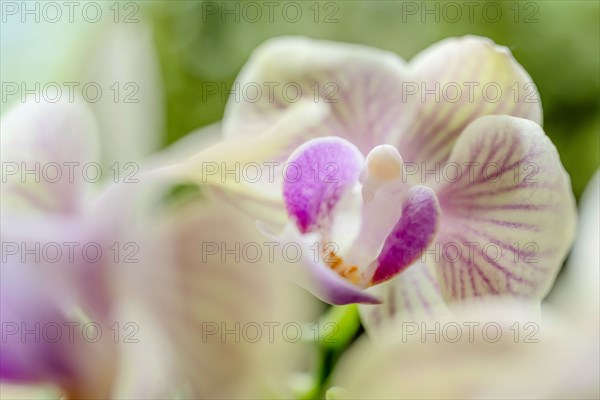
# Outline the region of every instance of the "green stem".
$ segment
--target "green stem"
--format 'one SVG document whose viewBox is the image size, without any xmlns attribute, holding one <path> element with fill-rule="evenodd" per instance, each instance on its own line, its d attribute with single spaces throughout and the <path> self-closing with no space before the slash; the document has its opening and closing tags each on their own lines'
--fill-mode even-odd
<svg viewBox="0 0 600 400">
<path fill-rule="evenodd" d="M 308 391 L 299 396 L 300 400 L 317 399 L 324 399 L 332 372 L 338 360 L 356 336 L 361 327 L 357 305 L 347 305 L 345 306 L 332 306 L 320 319 L 318 324 L 319 332 L 318 338 L 319 350 L 319 355 L 314 376 L 314 384 Z"/>
</svg>

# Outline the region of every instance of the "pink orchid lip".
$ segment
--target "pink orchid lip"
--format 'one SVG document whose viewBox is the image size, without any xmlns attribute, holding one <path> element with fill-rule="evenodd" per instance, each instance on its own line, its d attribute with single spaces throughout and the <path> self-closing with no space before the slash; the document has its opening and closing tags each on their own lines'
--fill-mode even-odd
<svg viewBox="0 0 600 400">
<path fill-rule="evenodd" d="M 333 211 L 345 194 L 357 184 L 361 170 L 364 164 L 364 158 L 360 151 L 351 143 L 338 137 L 326 137 L 312 140 L 299 147 L 289 158 L 288 165 L 293 165 L 297 172 L 294 176 L 289 176 L 284 180 L 283 195 L 288 213 L 299 233 L 291 238 L 283 238 L 303 243 L 302 235 L 314 232 L 327 232 L 332 222 Z M 303 257 L 303 266 L 307 278 L 304 286 L 316 296 L 329 303 L 339 305 L 354 303 L 376 304 L 380 302 L 377 298 L 365 292 L 361 288 L 342 278 L 336 271 L 320 262 L 316 262 L 312 257 Z"/>
<path fill-rule="evenodd" d="M 354 145 L 343 139 L 336 137 L 327 137 L 312 140 L 299 147 L 289 158 L 287 166 L 296 171 L 286 175 L 283 185 L 283 194 L 288 214 L 293 219 L 301 233 L 313 232 L 322 228 L 326 228 L 330 221 L 332 211 L 342 197 L 343 193 L 354 186 L 358 180 L 361 169 L 364 162 L 364 157 Z"/>
<path fill-rule="evenodd" d="M 329 230 L 335 209 L 344 193 L 354 188 L 365 168 L 369 169 L 372 179 L 393 181 L 401 168 L 402 162 L 397 150 L 386 148 L 392 146 L 379 146 L 375 149 L 377 154 L 370 158 L 371 162 L 367 165 L 362 155 L 352 143 L 337 137 L 327 137 L 312 140 L 299 147 L 288 160 L 298 168 L 297 179 L 284 181 L 283 194 L 287 210 L 300 236 L 311 233 L 318 233 L 321 241 L 329 238 Z M 402 202 L 402 214 L 385 239 L 382 250 L 376 260 L 362 271 L 358 266 L 347 264 L 339 254 L 323 249 L 323 259 L 319 262 L 308 261 L 304 266 L 309 277 L 303 285 L 322 299 L 333 304 L 361 303 L 376 303 L 380 301 L 364 292 L 365 288 L 388 280 L 410 266 L 418 258 L 431 242 L 438 228 L 439 206 L 436 196 L 431 189 L 423 186 L 415 186 L 407 191 Z M 323 179 L 315 179 L 315 171 L 321 171 L 326 164 L 337 166 L 336 174 Z"/>
<path fill-rule="evenodd" d="M 432 189 L 418 185 L 409 189 L 402 206 L 402 215 L 386 239 L 377 260 L 373 264 L 375 269 L 369 285 L 375 285 L 386 281 L 400 273 L 411 265 L 418 259 L 431 243 L 438 229 L 440 210 L 438 201 Z"/>
</svg>

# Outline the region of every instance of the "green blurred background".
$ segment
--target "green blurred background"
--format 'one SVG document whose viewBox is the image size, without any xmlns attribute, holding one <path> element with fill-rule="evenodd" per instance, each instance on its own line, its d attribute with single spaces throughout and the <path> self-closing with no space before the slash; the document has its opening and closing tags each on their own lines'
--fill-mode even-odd
<svg viewBox="0 0 600 400">
<path fill-rule="evenodd" d="M 280 35 L 304 35 L 317 38 L 364 44 L 393 51 L 407 60 L 429 45 L 446 37 L 473 34 L 486 36 L 510 48 L 517 59 L 531 75 L 541 94 L 546 132 L 557 146 L 564 164 L 571 176 L 575 194 L 579 196 L 599 164 L 600 22 L 600 3 L 596 1 L 503 1 L 487 6 L 483 0 L 469 6 L 464 2 L 406 2 L 393 1 L 298 1 L 303 16 L 293 23 L 295 6 L 289 6 L 287 20 L 282 15 L 286 2 L 278 2 L 278 8 L 274 8 L 272 21 L 267 17 L 268 2 L 258 1 L 251 5 L 236 1 L 178 1 L 145 3 L 144 8 L 153 22 L 165 88 L 166 120 L 165 144 L 170 143 L 199 127 L 222 119 L 225 103 L 220 95 L 201 96 L 204 82 L 223 82 L 229 89 L 238 72 L 254 48 L 268 38 Z M 261 8 L 263 15 L 255 21 L 254 4 Z M 226 10 L 238 10 L 239 21 Z M 456 6 L 460 8 L 462 15 L 457 19 Z M 498 9 L 503 13 L 498 18 L 495 13 Z M 320 13 L 315 21 L 316 9 Z M 426 13 L 437 8 L 438 12 Z"/>
</svg>

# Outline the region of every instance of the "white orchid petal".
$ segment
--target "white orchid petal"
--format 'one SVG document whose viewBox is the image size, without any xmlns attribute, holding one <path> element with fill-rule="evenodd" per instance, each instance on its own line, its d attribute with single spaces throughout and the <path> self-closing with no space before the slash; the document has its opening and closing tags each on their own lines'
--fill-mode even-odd
<svg viewBox="0 0 600 400">
<path fill-rule="evenodd" d="M 556 307 L 574 316 L 588 321 L 597 325 L 600 312 L 600 287 L 600 262 L 598 253 L 600 214 L 600 172 L 596 172 L 588 184 L 580 200 L 580 209 L 578 230 L 575 242 L 564 271 L 559 278 L 554 290 L 550 295 L 550 302 Z"/>
<path fill-rule="evenodd" d="M 507 116 L 490 116 L 480 118 L 468 126 L 458 140 L 448 161 L 463 166 L 471 162 L 471 171 L 462 173 L 457 179 L 440 183 L 436 190 L 443 215 L 435 253 L 425 261 L 435 263 L 445 299 L 454 299 L 493 294 L 509 294 L 541 299 L 549 290 L 573 240 L 576 220 L 574 199 L 569 178 L 561 164 L 555 147 L 537 124 L 531 121 Z"/>
<path fill-rule="evenodd" d="M 382 300 L 382 305 L 360 305 L 361 319 L 366 330 L 370 337 L 376 337 L 384 332 L 399 321 L 419 322 L 425 320 L 436 320 L 447 316 L 449 312 L 442 297 L 437 279 L 433 268 L 420 262 L 416 262 L 400 274 L 391 280 L 371 288 L 367 290 Z"/>
<path fill-rule="evenodd" d="M 484 307 L 469 305 L 454 308 L 452 316 L 440 321 L 398 321 L 397 325 L 390 326 L 374 340 L 364 338 L 341 359 L 333 376 L 332 385 L 345 389 L 339 392 L 340 398 L 355 399 L 404 399 L 427 398 L 453 399 L 460 398 L 598 398 L 598 380 L 597 339 L 579 331 L 560 316 L 546 316 L 542 322 L 528 304 L 499 299 L 489 302 Z"/>
<path fill-rule="evenodd" d="M 406 103 L 415 103 L 414 110 L 408 129 L 403 131 L 396 144 L 406 162 L 426 163 L 430 169 L 437 162 L 446 161 L 456 140 L 464 128 L 471 122 L 481 116 L 498 114 L 509 115 L 529 119 L 541 125 L 542 119 L 542 112 L 539 94 L 531 78 L 512 56 L 508 48 L 497 45 L 489 39 L 475 36 L 445 39 L 429 47 L 412 59 L 409 65 L 409 78 L 404 84 L 404 99 Z"/>
<path fill-rule="evenodd" d="M 224 128 L 226 137 L 255 134 L 270 127 L 282 111 L 296 106 L 296 96 L 286 94 L 285 85 L 301 88 L 301 99 L 326 107 L 329 112 L 323 123 L 305 130 L 304 141 L 321 136 L 336 135 L 350 140 L 365 154 L 376 145 L 385 143 L 392 132 L 399 129 L 404 117 L 401 100 L 403 61 L 392 53 L 363 46 L 320 41 L 299 37 L 270 39 L 255 51 L 237 79 L 236 86 L 241 90 L 255 84 L 264 88 L 257 102 L 231 96 L 226 111 Z M 265 83 L 276 84 L 273 97 L 268 95 Z M 305 119 L 309 120 L 315 117 L 305 113 Z"/>
<path fill-rule="evenodd" d="M 99 164 L 97 128 L 93 116 L 80 98 L 77 102 L 37 103 L 32 101 L 15 106 L 1 119 L 2 145 L 2 212 L 59 213 L 73 213 L 80 209 L 86 193 L 92 185 L 88 183 L 95 181 L 97 172 L 102 169 Z"/>
</svg>

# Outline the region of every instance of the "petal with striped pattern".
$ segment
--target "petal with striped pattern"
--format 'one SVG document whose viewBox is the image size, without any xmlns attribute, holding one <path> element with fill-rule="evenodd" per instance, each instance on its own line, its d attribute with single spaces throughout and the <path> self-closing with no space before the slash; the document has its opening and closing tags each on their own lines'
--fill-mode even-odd
<svg viewBox="0 0 600 400">
<path fill-rule="evenodd" d="M 399 275 L 388 281 L 367 290 L 382 300 L 382 305 L 360 305 L 359 308 L 362 322 L 370 336 L 377 335 L 388 329 L 389 325 L 399 321 L 414 322 L 440 319 L 448 315 L 448 311 L 441 295 L 439 284 L 433 268 L 420 262 L 416 262 Z"/>
<path fill-rule="evenodd" d="M 350 140 L 365 154 L 376 145 L 387 143 L 393 131 L 397 131 L 405 120 L 402 101 L 402 78 L 404 74 L 404 62 L 393 53 L 352 44 L 343 44 L 297 37 L 271 39 L 256 49 L 237 79 L 233 89 L 248 90 L 255 86 L 262 88 L 262 93 L 256 101 L 248 101 L 245 96 L 230 96 L 224 119 L 224 137 L 262 133 L 276 122 L 282 112 L 306 102 L 327 110 L 327 115 L 321 124 L 306 129 L 301 141 L 295 147 L 312 138 L 323 136 L 339 136 Z M 315 119 L 314 113 L 305 113 L 305 122 Z M 273 86 L 273 94 L 267 90 L 269 85 Z"/>
<path fill-rule="evenodd" d="M 529 120 L 506 116 L 486 116 L 471 123 L 459 138 L 448 162 L 472 166 L 451 182 L 440 183 L 436 191 L 442 211 L 441 226 L 436 242 L 435 255 L 427 256 L 426 262 L 435 262 L 444 297 L 448 299 L 464 298 L 489 294 L 506 294 L 542 298 L 548 291 L 573 241 L 576 217 L 575 204 L 568 175 L 562 166 L 557 151 L 540 126 Z"/>
<path fill-rule="evenodd" d="M 431 169 L 435 163 L 446 161 L 458 136 L 467 125 L 478 117 L 488 115 L 509 115 L 529 119 L 541 125 L 542 113 L 540 98 L 532 79 L 512 55 L 508 48 L 497 45 L 489 39 L 475 36 L 467 36 L 458 38 L 449 38 L 433 45 L 414 57 L 409 64 L 408 80 L 404 84 L 404 101 L 417 104 L 412 108 L 415 112 L 409 125 L 395 143 L 406 162 L 426 163 Z"/>
</svg>

